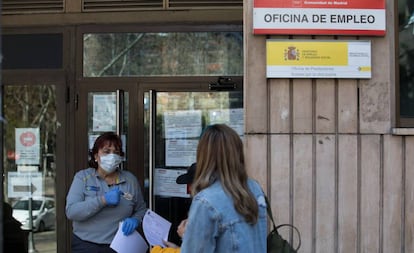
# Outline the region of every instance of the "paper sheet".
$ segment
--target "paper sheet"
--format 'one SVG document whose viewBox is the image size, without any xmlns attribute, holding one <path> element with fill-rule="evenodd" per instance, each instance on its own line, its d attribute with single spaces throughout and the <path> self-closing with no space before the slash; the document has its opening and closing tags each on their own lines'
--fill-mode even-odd
<svg viewBox="0 0 414 253">
<path fill-rule="evenodd" d="M 166 246 L 163 242 L 163 240 L 168 241 L 168 236 L 171 225 L 171 222 L 170 222 L 162 217 L 151 210 L 148 210 L 145 215 L 143 219 L 143 231 L 145 236 L 147 240 L 150 244 L 151 246 L 158 245 L 162 246 Z"/>
<path fill-rule="evenodd" d="M 123 235 L 122 228 L 122 221 L 119 226 L 118 230 L 110 246 L 113 249 L 118 253 L 146 253 L 148 248 L 148 246 L 144 239 L 137 231 L 135 231 L 131 234 L 128 236 Z"/>
</svg>

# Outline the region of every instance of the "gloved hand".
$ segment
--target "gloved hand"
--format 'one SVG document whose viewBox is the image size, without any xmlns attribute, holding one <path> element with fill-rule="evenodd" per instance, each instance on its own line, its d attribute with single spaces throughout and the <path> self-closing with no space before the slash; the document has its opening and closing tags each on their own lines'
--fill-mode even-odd
<svg viewBox="0 0 414 253">
<path fill-rule="evenodd" d="M 134 230 L 138 227 L 139 223 L 138 219 L 133 217 L 129 217 L 131 218 L 127 218 L 123 221 L 122 230 L 123 234 L 126 236 L 131 235 Z"/>
<path fill-rule="evenodd" d="M 104 194 L 104 197 L 107 205 L 110 205 L 115 206 L 119 204 L 121 192 L 119 189 L 119 187 L 116 187 L 112 189 Z"/>
</svg>

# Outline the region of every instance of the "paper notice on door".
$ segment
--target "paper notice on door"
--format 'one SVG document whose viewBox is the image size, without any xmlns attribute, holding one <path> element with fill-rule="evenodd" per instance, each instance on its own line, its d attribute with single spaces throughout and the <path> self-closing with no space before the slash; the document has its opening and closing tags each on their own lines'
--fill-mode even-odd
<svg viewBox="0 0 414 253">
<path fill-rule="evenodd" d="M 168 111 L 164 112 L 164 122 L 165 138 L 169 139 L 172 138 L 196 138 L 200 136 L 202 128 L 202 114 L 201 110 L 187 110 L 183 111 Z"/>
<path fill-rule="evenodd" d="M 154 173 L 154 194 L 157 195 L 167 197 L 176 197 L 189 198 L 190 194 L 187 191 L 187 184 L 177 184 L 176 181 L 177 177 L 187 172 L 187 169 L 178 170 L 168 169 L 155 168 Z"/>
<path fill-rule="evenodd" d="M 151 210 L 148 210 L 145 215 L 143 219 L 143 223 L 142 223 L 144 235 L 151 246 L 157 245 L 166 246 L 163 242 L 163 240 L 168 241 L 168 237 L 169 231 L 171 227 L 171 223 L 170 222 Z"/>
<path fill-rule="evenodd" d="M 116 131 L 116 94 L 94 94 L 93 97 L 93 116 L 92 114 L 93 131 L 97 132 L 108 131 Z"/>
</svg>

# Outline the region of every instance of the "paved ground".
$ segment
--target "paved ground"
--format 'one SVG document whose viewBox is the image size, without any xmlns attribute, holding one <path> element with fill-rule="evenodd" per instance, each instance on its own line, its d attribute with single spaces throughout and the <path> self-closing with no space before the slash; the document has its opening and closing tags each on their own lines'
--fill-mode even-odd
<svg viewBox="0 0 414 253">
<path fill-rule="evenodd" d="M 55 230 L 51 231 L 39 232 L 33 234 L 34 241 L 33 246 L 34 244 L 34 249 L 39 253 L 56 253 L 56 237 Z"/>
<path fill-rule="evenodd" d="M 55 230 L 50 230 L 52 231 L 37 232 L 33 234 L 34 241 L 33 245 L 34 245 L 35 252 L 40 253 L 55 253 L 57 252 L 56 245 L 56 235 Z M 45 195 L 51 196 L 55 196 L 54 189 L 54 178 L 50 177 L 46 177 L 45 180 Z"/>
</svg>

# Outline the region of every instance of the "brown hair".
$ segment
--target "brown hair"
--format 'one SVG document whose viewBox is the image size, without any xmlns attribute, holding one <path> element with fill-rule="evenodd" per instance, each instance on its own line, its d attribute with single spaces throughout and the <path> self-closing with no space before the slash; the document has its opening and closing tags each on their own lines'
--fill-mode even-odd
<svg viewBox="0 0 414 253">
<path fill-rule="evenodd" d="M 255 198 L 249 189 L 247 183 L 248 177 L 244 162 L 243 144 L 237 133 L 231 128 L 224 124 L 215 124 L 206 128 L 201 136 L 197 149 L 197 167 L 194 180 L 192 187 L 192 196 L 213 184 L 217 180 L 219 180 L 225 191 L 232 197 L 236 211 L 243 216 L 248 223 L 255 224 L 258 218 L 258 205 Z"/>
<path fill-rule="evenodd" d="M 121 139 L 116 133 L 112 132 L 106 132 L 102 134 L 95 140 L 94 145 L 91 151 L 90 152 L 90 159 L 88 163 L 90 167 L 94 168 L 98 168 L 98 164 L 95 160 L 95 156 L 99 151 L 102 148 L 106 145 L 114 146 L 120 152 L 120 156 L 121 156 L 125 155 L 122 149 L 122 141 Z"/>
</svg>

